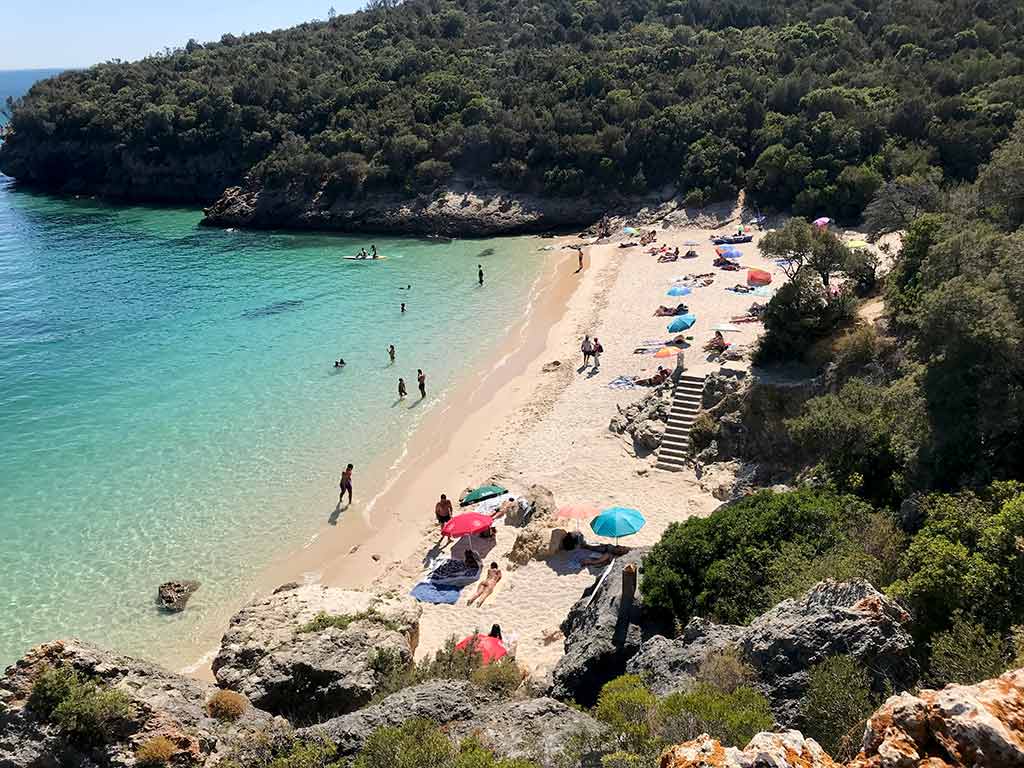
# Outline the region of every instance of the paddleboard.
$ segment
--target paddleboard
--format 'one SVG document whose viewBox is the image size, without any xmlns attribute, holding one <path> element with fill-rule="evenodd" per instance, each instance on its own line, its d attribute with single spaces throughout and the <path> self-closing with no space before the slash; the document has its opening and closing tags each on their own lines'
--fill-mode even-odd
<svg viewBox="0 0 1024 768">
<path fill-rule="evenodd" d="M 389 257 L 383 256 L 379 256 L 376 258 L 369 257 L 363 258 L 356 256 L 347 256 L 341 257 L 343 260 L 347 260 L 363 262 L 369 262 L 386 260 Z"/>
</svg>

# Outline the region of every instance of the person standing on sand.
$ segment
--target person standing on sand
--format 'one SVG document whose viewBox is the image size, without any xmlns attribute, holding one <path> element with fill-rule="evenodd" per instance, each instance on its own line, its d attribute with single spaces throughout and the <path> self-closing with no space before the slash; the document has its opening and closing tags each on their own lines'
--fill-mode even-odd
<svg viewBox="0 0 1024 768">
<path fill-rule="evenodd" d="M 593 349 L 592 353 L 594 364 L 593 362 L 593 367 L 596 371 L 600 365 L 600 356 L 604 350 L 597 337 L 595 336 L 593 343 Z"/>
<path fill-rule="evenodd" d="M 453 515 L 453 509 L 452 502 L 447 498 L 445 494 L 441 494 L 440 499 L 435 506 L 435 515 L 439 525 L 442 529 L 447 522 L 450 521 Z M 442 532 L 442 538 L 449 538 L 444 536 Z"/>
<path fill-rule="evenodd" d="M 421 395 L 421 399 L 426 397 L 426 384 L 425 386 L 426 377 L 421 369 L 417 369 L 417 378 L 419 390 Z"/>
<path fill-rule="evenodd" d="M 405 398 L 407 394 L 406 385 L 403 378 L 400 377 L 398 381 L 398 394 L 400 400 Z"/>
<path fill-rule="evenodd" d="M 478 280 L 481 287 L 484 285 L 484 273 L 482 267 L 482 265 L 478 264 Z"/>
<path fill-rule="evenodd" d="M 340 507 L 347 491 L 349 498 L 349 506 L 352 502 L 352 480 L 353 464 L 349 463 L 341 475 L 340 484 L 340 488 L 341 492 L 339 497 L 338 506 Z"/>
<path fill-rule="evenodd" d="M 391 364 L 395 363 L 396 356 L 396 352 L 395 348 L 392 343 L 388 348 L 388 352 Z"/>
<path fill-rule="evenodd" d="M 586 335 L 581 346 L 581 351 L 583 355 L 583 366 L 586 367 L 590 362 L 591 355 L 593 354 L 593 345 L 589 336 L 590 335 Z"/>
<path fill-rule="evenodd" d="M 582 271 L 584 267 L 583 258 L 583 253 L 582 249 L 578 249 L 578 268 L 577 272 Z"/>
</svg>

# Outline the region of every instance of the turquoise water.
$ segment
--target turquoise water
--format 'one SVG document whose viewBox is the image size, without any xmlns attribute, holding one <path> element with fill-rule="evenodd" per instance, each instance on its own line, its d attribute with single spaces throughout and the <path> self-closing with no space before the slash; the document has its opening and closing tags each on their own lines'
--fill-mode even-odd
<svg viewBox="0 0 1024 768">
<path fill-rule="evenodd" d="M 0 589 L 0 663 L 10 662 L 35 642 L 70 634 L 165 661 L 201 653 L 203 619 L 247 595 L 253 575 L 274 556 L 310 538 L 334 508 L 339 468 L 351 460 L 360 469 L 393 459 L 410 432 L 467 368 L 490 353 L 522 314 L 542 262 L 534 240 L 464 241 L 443 245 L 412 240 L 374 239 L 389 260 L 366 264 L 339 260 L 369 241 L 335 236 L 199 229 L 198 211 L 115 206 L 17 192 L 0 176 Z M 155 586 L 167 577 L 199 578 L 204 584 L 184 614 L 167 618 L 154 609 Z M 428 373 L 429 396 L 422 405 L 414 391 L 417 366 Z M 397 376 L 404 375 L 414 396 L 396 404 Z M 476 285 L 476 264 L 486 267 L 487 287 Z M 398 365 L 388 366 L 387 344 L 398 347 Z M 339 373 L 331 365 L 338 355 L 349 362 Z"/>
</svg>

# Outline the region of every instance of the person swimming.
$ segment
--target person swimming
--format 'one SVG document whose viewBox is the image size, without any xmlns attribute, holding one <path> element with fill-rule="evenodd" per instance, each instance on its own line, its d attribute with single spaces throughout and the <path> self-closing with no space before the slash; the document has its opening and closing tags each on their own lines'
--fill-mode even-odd
<svg viewBox="0 0 1024 768">
<path fill-rule="evenodd" d="M 334 368 L 343 368 L 346 364 L 346 363 L 342 357 L 334 362 Z"/>
</svg>

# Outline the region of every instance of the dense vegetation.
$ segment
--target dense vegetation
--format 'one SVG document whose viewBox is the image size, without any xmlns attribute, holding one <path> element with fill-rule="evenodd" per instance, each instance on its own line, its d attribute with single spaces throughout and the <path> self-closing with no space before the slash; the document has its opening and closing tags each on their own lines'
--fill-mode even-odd
<svg viewBox="0 0 1024 768">
<path fill-rule="evenodd" d="M 937 180 L 970 180 L 1007 133 L 1024 101 L 1024 14 L 1017 3 L 928 0 L 787 0 L 771 3 L 754 0 L 567 0 L 538 4 L 484 0 L 377 0 L 365 11 L 281 31 L 196 43 L 133 63 L 110 62 L 39 83 L 14 109 L 14 133 L 0 155 L 5 172 L 42 184 L 115 191 L 133 196 L 209 198 L 251 171 L 262 183 L 350 197 L 386 189 L 411 193 L 430 189 L 454 176 L 553 195 L 635 191 L 676 187 L 694 203 L 726 197 L 745 187 L 761 205 L 855 218 L 885 181 L 910 174 L 929 174 Z"/>
</svg>

